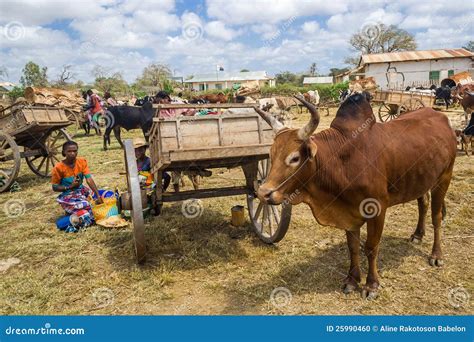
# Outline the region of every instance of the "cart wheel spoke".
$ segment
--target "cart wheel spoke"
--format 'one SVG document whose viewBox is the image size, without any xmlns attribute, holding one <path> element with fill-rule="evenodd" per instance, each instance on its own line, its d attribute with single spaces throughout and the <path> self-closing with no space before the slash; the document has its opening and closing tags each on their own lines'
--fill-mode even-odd
<svg viewBox="0 0 474 342">
<path fill-rule="evenodd" d="M 271 244 L 280 241 L 285 235 L 288 229 L 291 216 L 291 205 L 284 203 L 280 205 L 270 205 L 262 201 L 254 194 L 249 194 L 247 197 L 247 201 L 249 213 L 254 231 L 263 242 Z M 255 163 L 256 175 L 257 173 L 256 179 L 251 180 L 251 183 L 256 184 L 256 187 L 255 191 L 258 191 L 258 186 L 263 183 L 271 168 L 271 161 L 267 159 Z"/>
<path fill-rule="evenodd" d="M 3 192 L 9 189 L 11 185 L 14 181 L 18 174 L 20 169 L 21 161 L 20 152 L 18 146 L 13 138 L 8 134 L 0 131 L 0 151 L 1 155 L 0 160 L 0 192 Z"/>
</svg>

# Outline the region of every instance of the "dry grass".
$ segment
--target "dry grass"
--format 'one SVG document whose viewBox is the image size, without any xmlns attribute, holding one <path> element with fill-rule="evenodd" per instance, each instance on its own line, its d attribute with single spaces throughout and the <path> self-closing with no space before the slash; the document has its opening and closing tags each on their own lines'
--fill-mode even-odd
<svg viewBox="0 0 474 342">
<path fill-rule="evenodd" d="M 68 234 L 56 231 L 54 221 L 61 213 L 47 180 L 35 177 L 24 163 L 18 180 L 21 192 L 0 194 L 0 205 L 11 199 L 22 199 L 28 208 L 22 217 L 11 219 L 0 213 L 0 259 L 19 258 L 22 262 L 3 272 L 0 284 L 0 314 L 293 314 L 473 314 L 472 306 L 454 308 L 448 301 L 449 289 L 462 285 L 472 295 L 474 288 L 472 258 L 474 235 L 474 157 L 459 153 L 455 167 L 455 173 L 447 198 L 448 216 L 444 231 L 443 245 L 445 257 L 445 267 L 431 268 L 427 262 L 433 237 L 429 226 L 425 239 L 420 246 L 407 242 L 416 225 L 417 209 L 415 202 L 389 209 L 381 247 L 380 263 L 383 288 L 378 299 L 371 302 L 363 301 L 358 293 L 345 296 L 339 289 L 349 265 L 344 233 L 336 229 L 319 226 L 305 205 L 295 207 L 290 228 L 285 239 L 275 246 L 264 245 L 251 231 L 250 225 L 236 229 L 230 225 L 230 208 L 236 204 L 246 204 L 243 196 L 203 200 L 204 212 L 200 218 L 188 219 L 181 214 L 180 203 L 165 205 L 163 215 L 147 222 L 148 260 L 144 266 L 135 265 L 131 229 L 110 230 L 93 227 L 77 234 Z M 87 157 L 98 186 L 125 189 L 123 154 L 113 139 L 113 150 L 102 151 L 100 137 L 77 137 L 81 155 Z M 215 170 L 213 176 L 202 181 L 206 186 L 241 184 L 244 177 L 239 169 Z M 271 305 L 270 294 L 276 287 L 284 287 L 291 291 L 292 299 L 288 305 L 279 308 Z M 321 128 L 327 127 L 334 116 L 333 111 L 330 117 L 322 117 Z M 299 127 L 308 118 L 306 112 L 293 123 Z M 128 137 L 141 134 L 137 131 L 124 136 Z M 457 114 L 449 113 L 453 120 L 458 119 Z M 363 257 L 363 271 L 368 268 Z"/>
</svg>

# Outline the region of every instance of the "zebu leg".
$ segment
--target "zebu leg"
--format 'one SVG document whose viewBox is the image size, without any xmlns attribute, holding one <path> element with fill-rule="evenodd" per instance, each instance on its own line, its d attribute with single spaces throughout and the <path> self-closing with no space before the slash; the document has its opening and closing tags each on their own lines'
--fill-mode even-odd
<svg viewBox="0 0 474 342">
<path fill-rule="evenodd" d="M 123 146 L 124 148 L 121 138 L 121 130 L 120 126 L 115 126 L 113 129 L 114 135 L 117 140 L 123 150 Z M 109 145 L 110 143 L 110 135 L 109 137 Z"/>
<path fill-rule="evenodd" d="M 418 203 L 418 208 L 419 214 L 418 223 L 415 231 L 411 236 L 410 241 L 414 243 L 421 243 L 422 240 L 425 234 L 425 222 L 426 214 L 428 209 L 430 197 L 428 192 L 424 196 L 417 199 Z"/>
<path fill-rule="evenodd" d="M 383 231 L 386 208 L 381 208 L 379 215 L 372 218 L 367 221 L 367 240 L 365 246 L 365 253 L 368 259 L 369 268 L 365 286 L 363 288 L 362 297 L 368 299 L 375 299 L 378 295 L 379 279 L 377 261 L 381 236 Z"/>
<path fill-rule="evenodd" d="M 346 294 L 353 292 L 357 288 L 359 284 L 361 279 L 360 274 L 360 227 L 356 231 L 346 231 L 346 236 L 351 260 L 348 275 L 344 280 L 343 291 Z"/>
<path fill-rule="evenodd" d="M 431 204 L 432 222 L 434 230 L 434 239 L 431 256 L 430 255 L 429 262 L 431 266 L 443 266 L 443 256 L 441 246 L 441 223 L 443 216 L 444 199 L 451 180 L 452 175 L 452 171 L 453 165 L 440 177 L 440 178 L 436 186 L 432 189 L 431 194 Z"/>
</svg>

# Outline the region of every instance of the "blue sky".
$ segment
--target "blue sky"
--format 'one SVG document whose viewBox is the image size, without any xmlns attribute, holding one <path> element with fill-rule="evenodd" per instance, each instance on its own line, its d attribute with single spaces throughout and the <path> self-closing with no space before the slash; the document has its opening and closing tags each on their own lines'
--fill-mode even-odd
<svg viewBox="0 0 474 342">
<path fill-rule="evenodd" d="M 474 2 L 457 0 L 446 1 L 401 0 L 397 1 L 379 0 L 364 1 L 340 0 L 259 0 L 255 1 L 235 0 L 215 0 L 195 1 L 173 0 L 148 1 L 144 0 L 122 1 L 117 0 L 49 1 L 26 0 L 8 1 L 0 2 L 0 66 L 7 69 L 9 81 L 18 82 L 23 65 L 30 60 L 48 68 L 48 77 L 55 80 L 63 65 L 71 65 L 76 78 L 87 82 L 93 79 L 91 72 L 95 65 L 103 66 L 110 73 L 121 72 L 127 81 L 132 82 L 148 64 L 155 62 L 166 64 L 178 75 L 183 76 L 199 73 L 214 72 L 217 64 L 223 66 L 226 71 L 237 71 L 241 69 L 264 70 L 273 75 L 281 71 L 303 72 L 316 61 L 319 73 L 327 73 L 331 67 L 344 67 L 344 58 L 353 54 L 347 41 L 353 33 L 375 23 L 394 24 L 414 34 L 420 49 L 459 48 L 473 38 Z"/>
</svg>

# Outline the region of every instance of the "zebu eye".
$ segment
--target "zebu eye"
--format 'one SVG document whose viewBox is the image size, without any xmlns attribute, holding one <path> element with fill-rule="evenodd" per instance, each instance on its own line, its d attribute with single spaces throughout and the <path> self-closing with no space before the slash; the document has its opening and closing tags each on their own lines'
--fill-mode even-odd
<svg viewBox="0 0 474 342">
<path fill-rule="evenodd" d="M 296 157 L 293 157 L 290 161 L 291 164 L 299 162 L 300 158 L 299 156 L 294 156 Z"/>
</svg>

